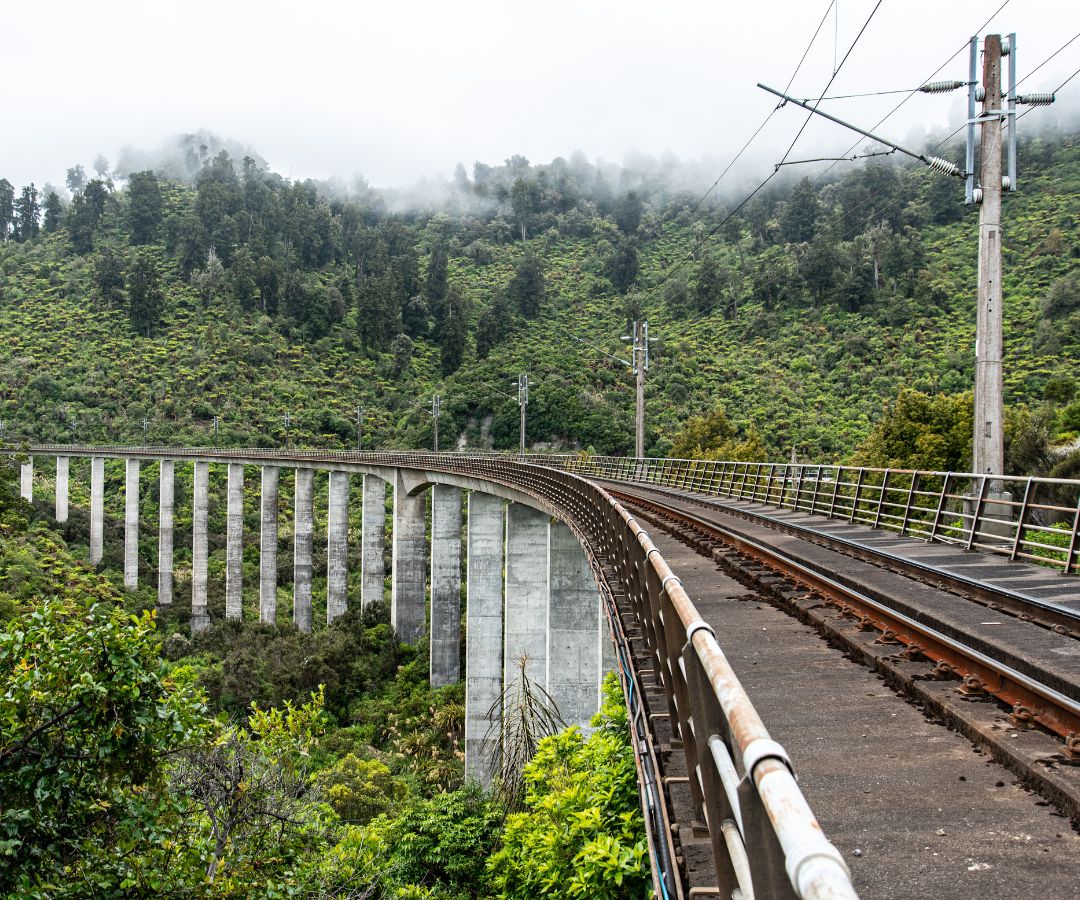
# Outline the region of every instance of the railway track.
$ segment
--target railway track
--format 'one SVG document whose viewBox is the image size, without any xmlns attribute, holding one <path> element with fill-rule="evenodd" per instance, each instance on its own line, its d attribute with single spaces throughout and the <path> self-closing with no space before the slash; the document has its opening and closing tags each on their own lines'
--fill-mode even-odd
<svg viewBox="0 0 1080 900">
<path fill-rule="evenodd" d="M 870 594 L 856 588 L 852 571 L 825 573 L 820 559 L 802 558 L 788 546 L 780 550 L 758 535 L 724 522 L 720 512 L 655 492 L 608 485 L 609 490 L 638 516 L 672 532 L 748 586 L 766 590 L 775 602 L 858 654 L 903 691 L 934 707 L 943 718 L 988 750 L 1006 766 L 1075 821 L 1080 822 L 1080 679 L 1075 665 L 1064 672 L 1052 656 L 1049 664 L 1034 653 L 1031 640 L 1024 641 L 1026 656 L 1015 646 L 996 647 L 977 635 L 967 639 L 954 621 L 907 605 L 911 598 L 897 598 L 897 578 Z M 1028 752 L 1022 752 L 1014 739 L 1003 738 L 1002 715 L 1010 729 L 1030 732 Z M 972 701 L 991 701 L 995 716 L 971 716 Z M 1080 659 L 1080 645 L 1071 629 L 1053 634 L 1056 640 L 1075 645 L 1075 659 Z M 1029 620 L 1004 620 L 1011 625 L 1052 637 Z M 976 606 L 981 616 L 987 607 Z"/>
<path fill-rule="evenodd" d="M 795 539 L 636 486 L 604 484 L 643 524 L 718 637 L 742 681 L 773 724 L 774 733 L 791 749 L 803 789 L 827 832 L 849 861 L 860 897 L 1014 897 L 1038 889 L 1041 898 L 1075 897 L 1080 875 L 1080 766 L 1069 758 L 1068 729 L 1077 709 L 1077 699 L 998 663 L 993 656 L 935 629 L 927 616 L 898 614 L 880 601 L 857 606 L 859 592 L 840 581 L 855 581 L 860 569 L 876 573 L 881 596 L 906 579 L 916 594 L 935 594 L 985 620 L 987 607 L 814 545 L 800 562 Z M 1077 641 L 1025 620 L 999 619 L 1042 640 L 1069 646 Z M 1018 685 L 1033 690 L 1041 717 L 1028 716 L 1012 692 Z M 958 656 L 956 667 L 937 657 L 941 645 Z M 957 634 L 957 619 L 943 614 L 941 630 Z M 675 781 L 667 789 L 678 810 L 680 785 Z"/>
</svg>

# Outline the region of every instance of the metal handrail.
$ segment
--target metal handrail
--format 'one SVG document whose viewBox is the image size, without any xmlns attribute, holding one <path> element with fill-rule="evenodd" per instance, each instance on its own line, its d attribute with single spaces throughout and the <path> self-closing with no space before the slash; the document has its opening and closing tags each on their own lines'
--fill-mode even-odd
<svg viewBox="0 0 1080 900">
<path fill-rule="evenodd" d="M 553 465 L 538 457 L 517 458 L 424 453 L 362 453 L 347 451 L 228 450 L 154 447 L 104 447 L 41 445 L 25 448 L 28 454 L 297 463 L 352 464 L 414 469 L 477 478 L 526 493 L 557 513 L 578 536 L 597 567 L 604 561 L 613 569 L 626 592 L 667 699 L 673 733 L 682 741 L 697 816 L 708 825 L 721 895 L 749 894 L 759 897 L 845 900 L 857 897 L 843 856 L 825 837 L 796 781 L 793 766 L 784 748 L 773 740 L 726 657 L 711 627 L 701 616 L 677 577 L 638 521 L 605 490 L 562 465 Z M 639 460 L 623 473 L 637 480 L 652 478 L 656 467 Z M 596 457 L 584 457 L 581 464 L 590 475 L 606 474 Z M 691 467 L 667 466 L 668 477 L 684 477 Z"/>
<path fill-rule="evenodd" d="M 761 464 L 705 460 L 633 459 L 576 454 L 527 455 L 527 461 L 606 480 L 647 483 L 721 497 L 756 502 L 842 520 L 921 539 L 949 544 L 1060 568 L 1064 574 L 1074 574 L 1080 562 L 1080 481 L 1032 476 L 998 476 L 973 473 L 789 463 Z"/>
</svg>

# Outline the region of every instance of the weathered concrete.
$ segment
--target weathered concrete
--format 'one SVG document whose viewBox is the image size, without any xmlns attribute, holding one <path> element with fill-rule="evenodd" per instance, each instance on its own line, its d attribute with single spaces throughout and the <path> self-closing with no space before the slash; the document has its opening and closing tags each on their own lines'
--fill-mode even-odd
<svg viewBox="0 0 1080 900">
<path fill-rule="evenodd" d="M 300 631 L 310 632 L 312 627 L 312 566 L 314 469 L 299 468 L 295 470 L 294 506 L 293 620 Z"/>
<path fill-rule="evenodd" d="M 103 554 L 103 505 L 104 483 L 104 457 L 91 457 L 90 523 L 89 556 L 91 564 L 96 565 L 101 562 Z"/>
<path fill-rule="evenodd" d="M 159 533 L 158 556 L 158 604 L 162 606 L 171 605 L 173 597 L 173 539 L 174 517 L 174 461 L 161 459 L 159 473 Z"/>
<path fill-rule="evenodd" d="M 226 540 L 226 605 L 225 614 L 227 619 L 242 619 L 242 612 L 243 499 L 244 495 L 244 465 L 230 462 L 228 469 Z"/>
<path fill-rule="evenodd" d="M 192 604 L 190 626 L 193 633 L 203 630 L 209 626 L 209 618 L 207 604 L 208 534 L 208 497 L 209 463 L 197 461 L 194 464 L 192 530 Z"/>
<path fill-rule="evenodd" d="M 433 687 L 440 687 L 457 682 L 460 678 L 461 562 L 461 535 L 462 491 L 458 488 L 435 484 L 432 489 L 430 583 L 431 601 L 430 624 L 430 682 Z"/>
<path fill-rule="evenodd" d="M 126 590 L 135 590 L 138 584 L 139 496 L 140 461 L 129 457 L 125 462 L 125 511 L 124 566 L 124 585 Z"/>
<path fill-rule="evenodd" d="M 364 475 L 362 504 L 361 601 L 363 606 L 382 601 L 384 596 L 385 568 L 385 494 L 387 482 L 373 475 Z"/>
<path fill-rule="evenodd" d="M 29 457 L 27 462 L 21 464 L 20 471 L 20 494 L 22 498 L 29 502 L 33 501 L 33 457 Z"/>
<path fill-rule="evenodd" d="M 566 723 L 586 727 L 597 710 L 600 656 L 597 644 L 599 637 L 597 625 L 598 591 L 587 557 L 576 537 L 564 523 L 552 522 L 549 528 L 548 571 L 547 689 Z"/>
<path fill-rule="evenodd" d="M 67 522 L 69 515 L 69 484 L 70 462 L 69 457 L 57 457 L 56 464 L 55 495 L 55 518 L 57 522 L 62 523 Z"/>
<path fill-rule="evenodd" d="M 326 615 L 328 624 L 344 612 L 347 607 L 347 560 L 350 477 L 347 472 L 333 470 L 329 472 L 327 535 L 327 604 Z"/>
<path fill-rule="evenodd" d="M 263 466 L 261 472 L 260 571 L 260 621 L 269 624 L 276 623 L 277 585 L 278 500 L 279 468 L 272 466 Z"/>
<path fill-rule="evenodd" d="M 597 700 L 598 708 L 602 705 L 603 693 L 603 680 L 608 673 L 618 671 L 618 656 L 612 636 L 611 626 L 604 605 L 603 598 L 599 597 L 598 607 L 599 619 L 599 641 L 598 645 L 599 667 L 599 675 L 597 689 L 598 696 Z"/>
<path fill-rule="evenodd" d="M 504 501 L 498 497 L 477 491 L 469 493 L 468 510 L 466 574 L 466 639 L 465 762 L 466 778 L 490 786 L 492 779 L 492 769 L 498 744 L 501 716 L 500 698 L 503 684 L 502 646 L 503 632 L 503 569 Z"/>
<path fill-rule="evenodd" d="M 408 487 L 400 469 L 395 472 L 392 560 L 392 593 L 391 620 L 396 633 L 401 640 L 408 643 L 415 643 L 422 637 L 425 627 L 425 564 L 426 548 L 425 493 L 408 496 Z"/>
<path fill-rule="evenodd" d="M 506 572 L 504 650 L 504 668 L 507 685 L 520 678 L 519 659 L 527 657 L 526 675 L 535 684 L 547 690 L 548 560 L 548 531 L 550 518 L 548 514 L 522 504 L 515 503 L 508 505 L 506 520 Z"/>
</svg>

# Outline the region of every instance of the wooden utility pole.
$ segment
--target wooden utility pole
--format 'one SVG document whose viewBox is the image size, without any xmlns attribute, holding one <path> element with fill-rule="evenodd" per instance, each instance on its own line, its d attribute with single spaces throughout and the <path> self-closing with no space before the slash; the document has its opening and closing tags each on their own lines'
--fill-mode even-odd
<svg viewBox="0 0 1080 900">
<path fill-rule="evenodd" d="M 979 220 L 979 230 L 973 468 L 979 474 L 1004 475 L 1003 418 L 1001 240 L 1002 180 L 1001 149 L 1002 145 L 1001 36 L 993 34 L 984 39 L 983 84 L 985 92 L 982 103 L 980 155 L 980 185 L 982 193 Z"/>
</svg>

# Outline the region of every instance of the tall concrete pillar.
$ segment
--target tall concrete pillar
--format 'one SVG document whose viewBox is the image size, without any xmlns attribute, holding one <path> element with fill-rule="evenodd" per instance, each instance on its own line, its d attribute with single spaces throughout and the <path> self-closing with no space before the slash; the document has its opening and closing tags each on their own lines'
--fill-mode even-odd
<svg viewBox="0 0 1080 900">
<path fill-rule="evenodd" d="M 503 570 L 504 500 L 489 494 L 473 491 L 468 498 L 466 576 L 466 671 L 465 762 L 466 778 L 490 787 L 501 724 L 501 709 L 499 702 L 503 687 Z"/>
<path fill-rule="evenodd" d="M 382 602 L 384 595 L 385 567 L 385 501 L 386 481 L 373 475 L 363 475 L 362 515 L 361 584 L 361 602 L 364 607 L 373 602 Z"/>
<path fill-rule="evenodd" d="M 430 627 L 430 683 L 432 687 L 440 687 L 460 681 L 461 534 L 462 492 L 459 488 L 437 484 L 432 487 L 430 584 L 431 600 Z"/>
<path fill-rule="evenodd" d="M 327 624 L 346 611 L 347 606 L 347 569 L 348 521 L 350 478 L 349 473 L 341 471 L 330 471 L 328 490 L 327 559 Z"/>
<path fill-rule="evenodd" d="M 506 562 L 504 656 L 505 679 L 508 684 L 520 677 L 518 661 L 523 656 L 527 657 L 526 675 L 535 684 L 547 689 L 548 565 L 548 514 L 520 503 L 513 503 L 507 508 L 506 527 Z"/>
<path fill-rule="evenodd" d="M 597 625 L 598 591 L 588 559 L 578 540 L 565 524 L 555 521 L 549 527 L 548 580 L 549 588 L 547 658 L 547 689 L 567 724 L 576 724 L 586 728 L 597 709 L 600 657 L 598 645 L 599 635 Z"/>
<path fill-rule="evenodd" d="M 55 502 L 55 518 L 57 522 L 62 523 L 67 522 L 69 515 L 69 483 L 70 461 L 69 457 L 57 457 L 56 461 Z"/>
<path fill-rule="evenodd" d="M 424 492 L 410 497 L 401 470 L 395 471 L 392 561 L 392 595 L 391 620 L 396 633 L 403 642 L 415 643 L 423 636 L 426 616 L 425 583 L 426 527 Z"/>
<path fill-rule="evenodd" d="M 91 457 L 90 523 L 89 557 L 91 564 L 96 565 L 101 562 L 103 554 L 103 502 L 104 480 L 104 459 L 100 457 Z"/>
<path fill-rule="evenodd" d="M 20 493 L 21 497 L 29 502 L 33 501 L 33 457 L 29 457 L 27 462 L 22 463 L 20 473 L 21 477 L 20 482 Z"/>
<path fill-rule="evenodd" d="M 312 570 L 314 469 L 298 468 L 295 473 L 293 604 L 293 621 L 301 631 L 310 632 L 312 627 Z"/>
<path fill-rule="evenodd" d="M 244 467 L 241 463 L 229 463 L 228 468 L 226 538 L 226 607 L 225 611 L 226 619 L 242 619 L 242 583 Z"/>
<path fill-rule="evenodd" d="M 135 590 L 138 585 L 139 495 L 140 461 L 129 457 L 126 461 L 125 476 L 125 520 L 124 543 L 124 585 L 126 590 Z"/>
<path fill-rule="evenodd" d="M 158 605 L 163 606 L 171 605 L 173 596 L 173 533 L 174 511 L 174 461 L 161 459 L 159 475 L 159 535 L 158 558 Z"/>
<path fill-rule="evenodd" d="M 260 540 L 260 622 L 271 624 L 276 623 L 277 577 L 278 500 L 279 468 L 272 466 L 263 466 L 261 472 L 261 515 Z"/>
<path fill-rule="evenodd" d="M 209 466 L 207 462 L 196 461 L 194 465 L 192 531 L 192 604 L 190 626 L 193 633 L 205 630 L 209 625 L 207 596 L 208 546 L 208 498 Z"/>
</svg>

